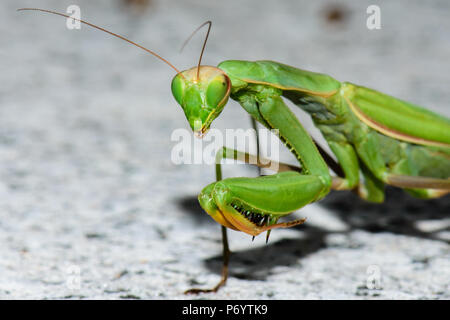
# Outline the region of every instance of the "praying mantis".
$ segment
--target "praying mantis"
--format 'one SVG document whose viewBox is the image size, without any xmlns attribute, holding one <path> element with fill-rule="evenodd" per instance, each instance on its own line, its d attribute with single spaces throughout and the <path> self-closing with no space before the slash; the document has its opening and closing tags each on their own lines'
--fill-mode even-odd
<svg viewBox="0 0 450 320">
<path fill-rule="evenodd" d="M 222 227 L 224 260 L 221 281 L 211 289 L 190 289 L 185 293 L 215 292 L 226 283 L 228 272 L 229 251 L 227 235 L 227 229 L 244 232 L 254 237 L 267 231 L 267 240 L 272 229 L 290 227 L 304 223 L 305 218 L 282 223 L 278 220 L 307 205 L 323 198 L 332 190 L 351 190 L 367 201 L 380 202 L 384 201 L 384 186 L 389 185 L 402 188 L 412 196 L 427 199 L 441 197 L 450 192 L 450 120 L 423 108 L 371 89 L 346 82 L 341 82 L 327 75 L 303 70 L 273 61 L 253 61 L 229 60 L 219 63 L 217 67 L 201 65 L 201 61 L 211 26 L 210 20 L 201 25 L 191 36 L 205 25 L 209 25 L 197 66 L 181 72 L 169 62 L 154 52 L 121 36 L 82 20 L 48 10 L 32 8 L 24 8 L 18 10 L 35 10 L 55 14 L 76 20 L 126 41 L 150 53 L 170 66 L 176 73 L 171 85 L 173 96 L 182 109 L 195 135 L 200 138 L 206 135 L 213 121 L 219 116 L 230 98 L 238 102 L 250 116 L 255 127 L 256 122 L 269 129 L 276 129 L 280 139 L 299 161 L 299 167 L 280 163 L 278 173 L 254 178 L 242 177 L 222 178 L 221 159 L 226 158 L 236 159 L 238 155 L 243 155 L 245 160 L 256 159 L 256 164 L 262 168 L 260 157 L 225 148 L 217 153 L 216 181 L 205 187 L 198 196 L 201 207 Z M 287 99 L 310 115 L 314 124 L 320 131 L 334 155 L 330 155 L 313 140 L 283 99 Z M 336 174 L 331 176 L 330 169 Z"/>
</svg>

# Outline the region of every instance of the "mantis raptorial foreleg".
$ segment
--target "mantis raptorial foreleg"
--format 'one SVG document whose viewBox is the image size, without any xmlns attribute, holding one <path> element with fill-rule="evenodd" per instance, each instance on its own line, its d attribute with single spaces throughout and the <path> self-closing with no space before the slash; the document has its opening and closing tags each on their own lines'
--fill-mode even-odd
<svg viewBox="0 0 450 320">
<path fill-rule="evenodd" d="M 258 156 L 253 155 L 224 147 L 216 153 L 216 181 L 222 180 L 222 170 L 221 163 L 222 159 L 226 158 L 230 159 L 241 160 L 247 163 L 256 165 L 259 169 L 273 165 L 277 167 L 279 172 L 294 170 L 297 171 L 301 171 L 301 168 L 282 163 L 272 163 L 266 159 L 262 159 Z M 230 253 L 227 232 L 227 228 L 222 225 L 221 228 L 222 234 L 223 256 L 223 262 L 221 279 L 217 284 L 217 285 L 210 289 L 193 288 L 185 291 L 185 294 L 194 294 L 216 292 L 223 286 L 225 285 L 228 277 L 228 268 Z M 287 226 L 292 226 L 293 222 L 284 224 Z M 270 230 L 268 230 L 266 241 L 267 242 Z M 301 223 L 305 220 L 302 219 L 297 221 Z M 252 127 L 256 128 L 256 123 L 254 123 Z M 262 164 L 263 161 L 266 164 Z"/>
<path fill-rule="evenodd" d="M 262 168 L 277 168 L 277 173 L 291 171 L 301 172 L 303 168 L 280 162 L 273 161 L 265 158 L 236 150 L 224 147 L 216 153 L 216 181 L 222 180 L 222 169 L 221 165 L 222 159 L 229 159 L 242 161 L 248 164 L 254 165 L 261 169 Z M 187 294 L 194 294 L 215 292 L 226 283 L 228 276 L 228 268 L 230 253 L 227 234 L 227 228 L 222 225 L 221 227 L 222 233 L 223 255 L 223 262 L 221 279 L 216 286 L 210 289 L 204 289 L 196 288 L 190 289 L 185 292 Z M 332 162 L 331 167 L 338 168 L 339 165 L 316 143 L 322 155 L 326 154 L 325 158 L 327 162 Z M 337 189 L 343 179 L 339 177 L 333 177 L 332 188 Z M 303 218 L 290 223 L 285 223 L 286 227 L 294 225 L 296 223 L 301 223 L 305 221 Z M 268 240 L 270 230 L 268 230 L 266 241 Z M 335 171 L 341 172 L 340 168 Z M 229 227 L 235 229 L 231 224 Z M 252 125 L 255 129 L 255 124 Z"/>
<path fill-rule="evenodd" d="M 327 165 L 309 135 L 281 99 L 277 92 L 263 92 L 264 99 L 260 99 L 254 117 L 268 127 L 278 129 L 280 138 L 286 143 L 302 165 L 302 174 L 288 165 L 279 163 L 279 173 L 273 175 L 254 178 L 229 178 L 222 180 L 221 158 L 238 158 L 242 155 L 245 162 L 250 162 L 262 167 L 260 157 L 225 148 L 217 154 L 216 167 L 216 182 L 205 187 L 199 196 L 200 204 L 210 216 L 224 227 L 243 231 L 254 236 L 262 232 L 277 228 L 289 227 L 303 223 L 305 219 L 294 220 L 290 222 L 278 223 L 279 218 L 288 214 L 311 202 L 318 200 L 322 195 L 327 193 L 332 184 Z M 212 289 L 191 289 L 186 293 L 214 292 L 224 284 L 227 278 L 229 252 L 226 234 L 223 230 L 224 263 L 221 281 Z M 271 166 L 266 161 L 265 166 Z M 286 122 L 291 124 L 286 126 Z"/>
</svg>

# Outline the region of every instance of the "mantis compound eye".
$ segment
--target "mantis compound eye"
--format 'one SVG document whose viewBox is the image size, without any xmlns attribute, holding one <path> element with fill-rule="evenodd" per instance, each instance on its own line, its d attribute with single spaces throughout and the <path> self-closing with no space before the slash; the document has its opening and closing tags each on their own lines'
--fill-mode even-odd
<svg viewBox="0 0 450 320">
<path fill-rule="evenodd" d="M 172 93 L 175 99 L 178 103 L 178 104 L 182 105 L 183 101 L 184 92 L 185 88 L 185 82 L 183 78 L 178 74 L 172 79 L 171 89 Z"/>
<path fill-rule="evenodd" d="M 224 75 L 220 75 L 210 81 L 206 91 L 206 101 L 208 105 L 209 106 L 214 108 L 215 107 L 219 106 L 220 102 L 224 99 L 227 94 L 228 89 L 227 87 L 227 83 L 226 79 Z"/>
</svg>

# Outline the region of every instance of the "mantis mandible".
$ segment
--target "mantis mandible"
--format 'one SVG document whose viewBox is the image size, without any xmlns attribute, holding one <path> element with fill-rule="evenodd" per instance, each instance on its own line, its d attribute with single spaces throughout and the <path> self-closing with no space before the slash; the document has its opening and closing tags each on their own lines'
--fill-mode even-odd
<svg viewBox="0 0 450 320">
<path fill-rule="evenodd" d="M 201 138 L 206 134 L 212 123 L 220 114 L 230 98 L 238 102 L 253 120 L 270 129 L 277 129 L 279 137 L 297 159 L 300 166 L 296 167 L 280 163 L 278 173 L 254 178 L 243 177 L 222 179 L 220 158 L 233 158 L 242 153 L 224 148 L 218 155 L 216 167 L 216 181 L 205 187 L 198 197 L 201 206 L 222 228 L 224 262 L 221 281 L 212 289 L 191 289 L 185 293 L 215 292 L 227 282 L 229 251 L 226 229 L 245 232 L 253 237 L 267 230 L 267 238 L 272 229 L 289 227 L 303 223 L 304 219 L 279 223 L 278 219 L 326 196 L 332 190 L 353 190 L 363 199 L 373 202 L 382 202 L 384 198 L 384 185 L 389 185 L 402 188 L 413 196 L 425 199 L 440 197 L 450 192 L 450 120 L 420 107 L 374 90 L 346 82 L 340 82 L 327 75 L 303 70 L 273 61 L 250 61 L 230 60 L 222 62 L 216 67 L 201 65 L 201 60 L 211 26 L 209 21 L 200 26 L 194 33 L 204 26 L 209 25 L 197 66 L 181 72 L 159 55 L 121 36 L 87 22 L 56 12 L 33 8 L 26 8 L 18 10 L 37 10 L 77 20 L 135 45 L 160 59 L 177 72 L 171 84 L 173 96 L 183 110 L 188 121 L 196 136 Z M 308 113 L 328 144 L 337 161 L 318 146 L 282 99 L 286 98 Z M 247 161 L 255 156 L 243 154 Z M 330 174 L 330 168 L 335 172 L 336 176 Z M 256 154 L 256 163 L 261 159 Z"/>
</svg>

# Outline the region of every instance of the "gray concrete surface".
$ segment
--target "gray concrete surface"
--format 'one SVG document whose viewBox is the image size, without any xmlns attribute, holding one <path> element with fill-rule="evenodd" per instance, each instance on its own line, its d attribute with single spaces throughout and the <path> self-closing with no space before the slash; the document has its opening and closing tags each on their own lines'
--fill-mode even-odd
<svg viewBox="0 0 450 320">
<path fill-rule="evenodd" d="M 221 257 L 220 228 L 199 207 L 195 199 L 199 191 L 214 179 L 213 168 L 207 165 L 175 165 L 170 160 L 173 129 L 189 127 L 169 91 L 173 71 L 157 60 L 134 47 L 84 26 L 78 31 L 67 31 L 63 18 L 29 12 L 17 13 L 15 8 L 31 6 L 63 11 L 71 4 L 81 5 L 82 17 L 141 43 L 163 55 L 183 70 L 196 64 L 202 38 L 197 36 L 181 55 L 178 50 L 184 39 L 203 21 L 212 19 L 213 26 L 203 63 L 214 65 L 225 59 L 272 59 L 305 69 L 327 73 L 338 79 L 365 85 L 416 103 L 450 117 L 450 38 L 449 1 L 397 1 L 204 1 L 198 0 L 172 1 L 152 0 L 146 10 L 129 10 L 118 1 L 4 0 L 0 2 L 0 238 L 0 299 L 187 299 L 450 299 L 449 197 L 431 201 L 414 200 L 397 189 L 389 189 L 386 203 L 382 205 L 367 204 L 348 192 L 334 193 L 319 203 L 303 208 L 296 216 L 308 216 L 308 223 L 298 228 L 273 231 L 268 246 L 260 236 L 253 243 L 250 237 L 236 232 L 229 232 L 232 251 L 229 283 L 219 293 L 187 298 L 182 291 L 193 286 L 211 287 L 219 280 Z M 243 110 L 232 101 L 214 124 L 216 128 L 249 128 L 249 122 Z M 370 3 L 381 6 L 382 30 L 370 31 L 366 28 L 366 8 Z M 227 165 L 225 176 L 256 175 L 254 168 Z M 342 22 L 325 19 L 331 4 L 347 11 Z M 365 285 L 376 270 L 381 280 L 379 289 L 368 289 Z M 296 111 L 308 128 L 317 136 L 308 119 Z M 284 152 L 283 160 L 293 162 L 292 156 Z"/>
</svg>

